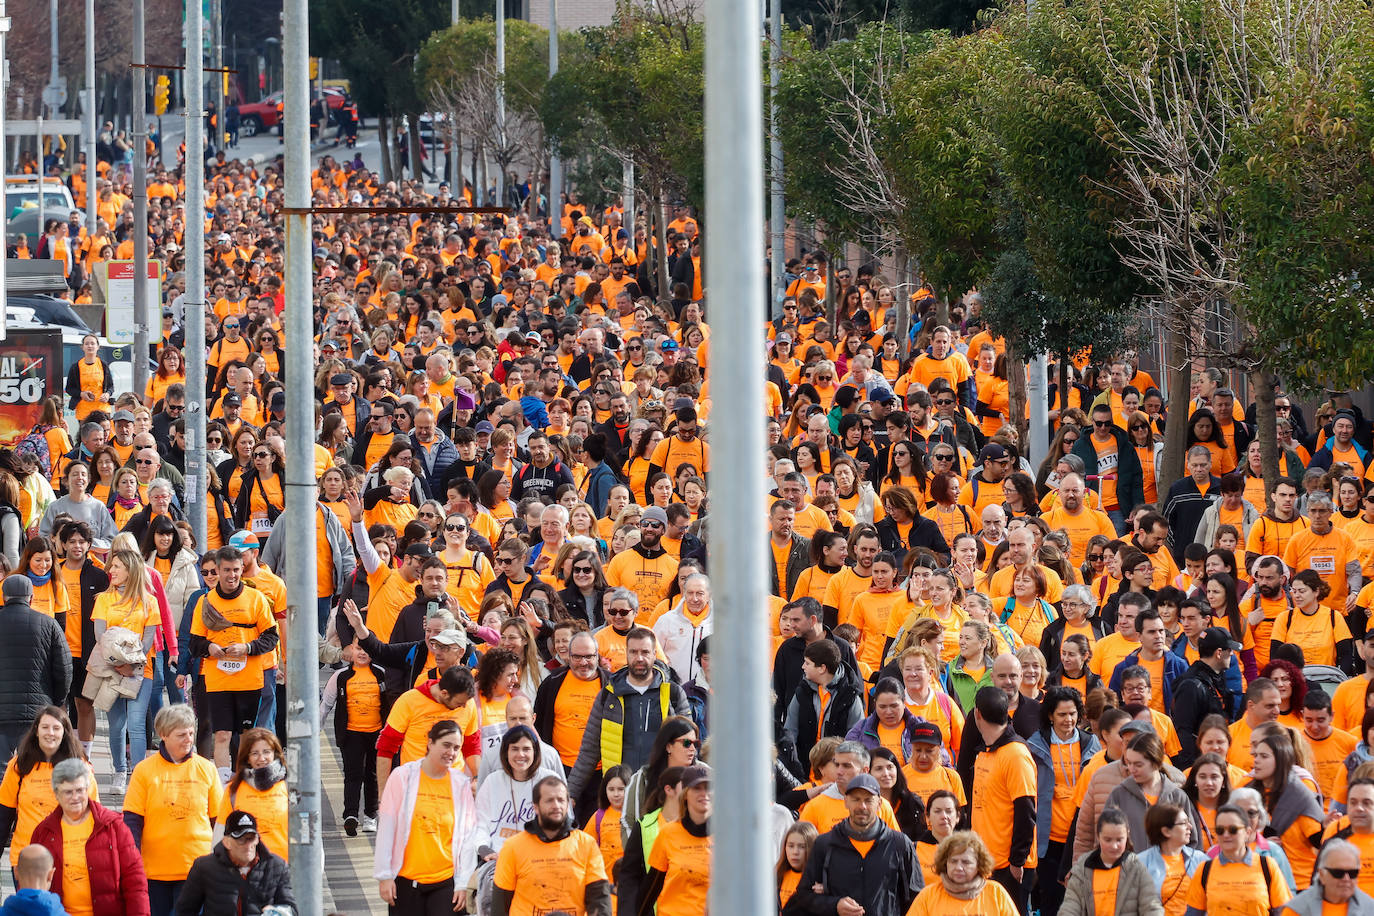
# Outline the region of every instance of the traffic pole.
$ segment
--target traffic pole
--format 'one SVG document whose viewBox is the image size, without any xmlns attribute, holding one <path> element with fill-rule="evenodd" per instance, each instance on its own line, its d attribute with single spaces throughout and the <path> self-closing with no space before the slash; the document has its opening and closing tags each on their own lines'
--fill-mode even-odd
<svg viewBox="0 0 1374 916">
<path fill-rule="evenodd" d="M 762 95 L 759 53 L 760 23 L 757 5 L 730 0 L 707 0 L 705 19 L 705 133 L 706 272 L 713 330 L 710 375 L 712 390 L 730 394 L 717 400 L 710 417 L 712 454 L 711 501 L 718 514 L 710 526 L 714 625 L 712 694 L 713 844 L 710 912 L 717 914 L 761 914 L 776 908 L 772 868 L 777 854 L 770 846 L 772 724 L 770 712 L 768 598 L 764 584 L 765 550 L 759 523 L 766 513 L 761 459 L 765 452 L 763 417 L 765 359 L 762 316 L 765 307 Z"/>
<path fill-rule="evenodd" d="M 96 145 L 98 129 L 96 107 L 97 93 L 95 81 L 95 27 L 94 0 L 85 0 L 84 9 L 84 63 L 86 90 L 86 109 L 85 116 L 87 133 L 86 142 L 86 223 L 88 240 L 93 238 L 97 230 L 97 194 Z"/>
<path fill-rule="evenodd" d="M 12 23 L 6 12 L 6 0 L 0 0 L 0 179 L 4 177 L 9 167 L 7 138 L 5 134 L 5 103 L 7 99 L 9 64 L 6 52 L 6 39 Z M 6 189 L 7 182 L 0 180 L 0 298 L 7 295 L 7 271 L 8 249 Z M 6 309 L 0 307 L 0 341 L 6 338 Z M 41 181 L 38 199 L 42 200 Z"/>
<path fill-rule="evenodd" d="M 496 86 L 496 128 L 499 151 L 504 157 L 506 139 L 504 78 L 505 70 L 505 0 L 496 0 L 495 19 L 495 36 L 497 79 Z M 505 167 L 498 155 L 497 166 L 496 197 L 495 206 L 506 207 L 505 192 Z"/>
<path fill-rule="evenodd" d="M 449 141 L 450 145 L 449 170 L 450 195 L 454 203 L 464 204 L 463 192 L 464 188 L 460 139 L 457 108 L 455 104 L 453 111 L 449 112 Z M 451 0 L 450 19 L 451 25 L 455 26 L 459 24 L 461 18 L 460 9 L 460 0 Z"/>
<path fill-rule="evenodd" d="M 783 175 L 783 149 L 779 128 L 779 111 L 778 98 L 780 83 L 780 70 L 782 31 L 781 0 L 771 0 L 769 32 L 770 94 L 769 128 L 770 134 L 770 215 L 771 237 L 770 279 L 771 303 L 769 317 L 780 318 L 785 295 L 784 280 L 785 254 L 785 221 Z"/>
<path fill-rule="evenodd" d="M 205 407 L 206 394 L 205 273 L 204 190 L 204 85 L 201 4 L 193 0 L 186 4 L 186 70 L 184 75 L 185 109 L 184 113 L 186 154 L 184 173 L 186 197 L 185 248 L 185 288 L 182 317 L 185 340 L 186 392 L 184 413 L 186 449 L 185 486 L 188 516 L 197 545 L 207 545 L 208 511 L 206 437 L 207 419 Z"/>
<path fill-rule="evenodd" d="M 551 145 L 547 204 L 550 228 L 550 238 L 559 239 L 562 231 L 562 214 L 563 164 L 561 158 Z M 557 10 L 558 0 L 549 0 L 549 75 L 551 80 L 557 73 L 559 66 L 559 40 Z"/>
<path fill-rule="evenodd" d="M 309 209 L 311 205 L 309 111 L 308 0 L 284 0 L 284 125 L 286 251 L 285 270 L 285 327 L 288 352 L 296 355 L 287 365 L 286 508 L 277 524 L 285 524 L 291 558 L 284 571 L 288 596 L 287 695 L 286 723 L 289 782 L 289 817 L 290 869 L 296 899 L 304 903 L 303 913 L 321 914 L 324 864 L 321 831 L 320 738 L 318 723 L 318 641 L 316 568 L 316 481 L 314 475 L 314 396 L 312 372 L 313 328 L 312 262 Z"/>
<path fill-rule="evenodd" d="M 147 387 L 148 379 L 150 308 L 146 282 L 148 255 L 146 86 L 145 69 L 145 0 L 133 0 L 133 34 L 131 80 L 132 129 L 134 152 L 133 160 L 134 246 L 134 322 L 133 380 L 135 392 L 141 398 Z"/>
</svg>

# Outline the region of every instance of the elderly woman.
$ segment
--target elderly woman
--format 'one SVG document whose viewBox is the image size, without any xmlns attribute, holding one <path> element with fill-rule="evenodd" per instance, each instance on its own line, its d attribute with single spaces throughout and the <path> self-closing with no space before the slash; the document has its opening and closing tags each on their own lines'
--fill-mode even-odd
<svg viewBox="0 0 1374 916">
<path fill-rule="evenodd" d="M 1083 585 L 1070 585 L 1063 590 L 1061 601 L 1061 614 L 1044 629 L 1039 646 L 1050 672 L 1062 668 L 1061 649 L 1065 636 L 1080 633 L 1087 637 L 1090 649 L 1106 635 L 1102 621 L 1095 613 L 1098 605 L 1090 587 Z"/>
<path fill-rule="evenodd" d="M 1361 866 L 1360 849 L 1346 839 L 1331 839 L 1324 844 L 1318 862 L 1318 866 L 1311 886 L 1288 901 L 1287 909 L 1298 916 L 1324 916 L 1331 913 L 1367 916 L 1374 913 L 1374 898 L 1359 889 L 1358 882 Z"/>
<path fill-rule="evenodd" d="M 1267 913 L 1276 916 L 1290 899 L 1291 891 L 1272 863 L 1263 856 L 1256 856 L 1249 845 L 1256 835 L 1251 821 L 1239 806 L 1227 803 L 1217 811 L 1216 824 L 1219 843 L 1216 857 L 1205 863 L 1195 874 L 1188 893 L 1187 916 L 1197 916 L 1222 910 L 1220 904 L 1224 898 L 1228 912 Z M 1260 872 L 1253 880 L 1245 880 L 1248 871 Z M 1223 869 L 1226 875 L 1226 880 L 1217 880 Z M 1210 893 L 1218 894 L 1209 902 Z"/>
<path fill-rule="evenodd" d="M 72 913 L 98 913 L 102 916 L 150 916 L 149 895 L 144 863 L 134 836 L 117 810 L 106 808 L 90 798 L 92 784 L 88 764 L 76 757 L 70 757 L 57 763 L 52 770 L 51 783 L 58 807 L 35 827 L 30 843 L 46 848 L 52 856 L 54 865 L 50 890 L 61 897 L 65 909 Z"/>
<path fill-rule="evenodd" d="M 1268 859 L 1282 877 L 1290 893 L 1296 893 L 1297 886 L 1291 864 L 1284 848 L 1278 839 L 1265 836 L 1270 824 L 1270 817 L 1262 802 L 1259 790 L 1248 787 L 1232 789 L 1226 805 L 1219 808 L 1213 822 L 1218 845 L 1209 850 L 1209 855 L 1221 847 L 1222 834 L 1215 826 L 1222 810 L 1228 807 L 1234 807 L 1242 811 L 1248 819 L 1248 842 L 1250 850 Z"/>
<path fill-rule="evenodd" d="M 416 520 L 419 510 L 411 495 L 416 477 L 408 467 L 393 466 L 382 472 L 383 485 L 367 493 L 365 499 L 365 522 L 369 527 L 375 524 L 386 524 L 401 532 L 409 522 Z"/>
<path fill-rule="evenodd" d="M 972 831 L 958 831 L 941 841 L 935 854 L 934 870 L 939 880 L 924 887 L 905 916 L 944 916 L 963 913 L 978 914 L 982 916 L 1014 916 L 1017 912 L 1014 902 L 1007 891 L 997 882 L 989 880 L 994 869 L 994 861 L 983 840 Z"/>
<path fill-rule="evenodd" d="M 162 707 L 153 723 L 160 740 L 159 750 L 135 765 L 123 803 L 124 820 L 141 852 L 148 876 L 149 910 L 150 916 L 168 916 L 172 911 L 194 860 L 212 851 L 213 836 L 212 820 L 222 807 L 224 790 L 213 762 L 195 753 L 196 717 L 191 708 L 183 703 Z"/>
</svg>

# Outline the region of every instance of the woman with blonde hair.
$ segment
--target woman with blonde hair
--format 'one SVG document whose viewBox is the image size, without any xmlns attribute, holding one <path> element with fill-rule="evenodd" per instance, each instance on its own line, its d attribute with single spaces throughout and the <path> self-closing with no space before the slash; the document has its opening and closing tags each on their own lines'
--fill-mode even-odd
<svg viewBox="0 0 1374 916">
<path fill-rule="evenodd" d="M 116 668 L 123 677 L 139 679 L 139 690 L 134 698 L 119 696 L 108 712 L 110 746 L 115 773 L 112 790 L 121 796 L 127 787 L 129 764 L 137 765 L 145 756 L 147 744 L 146 721 L 153 690 L 153 650 L 160 622 L 160 614 L 154 598 L 143 559 L 136 550 L 115 549 L 105 569 L 111 581 L 108 590 L 97 597 L 92 616 L 95 638 L 100 641 L 107 629 L 118 627 L 140 635 L 147 663 L 140 669 L 130 664 Z"/>
<path fill-rule="evenodd" d="M 545 671 L 532 627 L 523 617 L 511 617 L 503 622 L 500 629 L 502 647 L 512 650 L 520 658 L 519 689 L 528 697 L 536 696 L 539 684 Z"/>
<path fill-rule="evenodd" d="M 943 839 L 937 848 L 933 867 L 938 880 L 924 888 L 908 910 L 906 916 L 956 916 L 960 914 L 977 914 L 981 916 L 1015 916 L 1017 909 L 1009 893 L 998 882 L 990 880 L 996 864 L 984 841 L 973 831 L 958 831 Z"/>
</svg>

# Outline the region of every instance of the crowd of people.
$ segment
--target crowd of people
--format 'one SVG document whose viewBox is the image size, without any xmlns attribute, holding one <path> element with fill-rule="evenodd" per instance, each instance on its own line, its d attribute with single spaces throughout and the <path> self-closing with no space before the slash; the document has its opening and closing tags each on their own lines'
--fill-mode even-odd
<svg viewBox="0 0 1374 916">
<path fill-rule="evenodd" d="M 1320 405 L 1310 429 L 1296 401 L 1278 395 L 1282 481 L 1266 488 L 1253 414 L 1214 368 L 1166 399 L 1133 354 L 1083 354 L 1051 390 L 1051 452 L 1037 465 L 1027 461 L 1011 406 L 1005 345 L 982 320 L 977 292 L 948 303 L 917 290 L 910 333 L 898 332 L 895 289 L 871 265 L 830 264 L 819 250 L 787 263 L 787 295 L 767 322 L 766 447 L 769 619 L 775 741 L 773 819 L 778 910 L 827 916 L 1031 913 L 1374 913 L 1374 475 L 1369 422 L 1344 394 Z M 322 690 L 319 709 L 345 776 L 338 829 L 372 846 L 378 897 L 395 913 L 704 914 L 711 870 L 709 474 L 712 400 L 699 226 L 687 207 L 674 210 L 665 277 L 645 228 L 569 195 L 557 231 L 524 215 L 333 213 L 314 216 L 315 342 L 292 360 L 314 378 L 315 563 Z M 118 392 L 93 336 L 31 434 L 0 454 L 0 560 L 5 567 L 0 648 L 0 823 L 24 906 L 56 904 L 71 914 L 216 914 L 290 905 L 284 708 L 285 565 L 311 559 L 286 541 L 281 168 L 219 159 L 207 166 L 207 390 L 186 390 L 183 228 L 188 216 L 178 172 L 154 170 L 149 252 L 169 263 L 153 374 L 144 392 Z M 316 204 L 384 207 L 468 199 L 440 184 L 437 195 L 324 156 L 311 176 Z M 45 249 L 84 261 L 130 239 L 129 189 L 117 172 L 101 180 L 102 225 L 60 227 Z M 193 401 L 208 409 L 209 472 L 187 478 L 184 410 Z M 98 789 L 89 758 L 99 716 L 107 722 L 114 777 Z M 210 523 L 199 544 L 184 513 L 187 486 L 206 487 Z M 1165 467 L 1165 424 L 1187 425 L 1184 466 Z"/>
</svg>

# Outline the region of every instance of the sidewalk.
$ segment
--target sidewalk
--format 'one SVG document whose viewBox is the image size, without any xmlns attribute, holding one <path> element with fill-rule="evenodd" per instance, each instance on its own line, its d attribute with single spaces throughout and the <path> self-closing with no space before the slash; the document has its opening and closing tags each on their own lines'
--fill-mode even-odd
<svg viewBox="0 0 1374 916">
<path fill-rule="evenodd" d="M 338 913 L 347 916 L 385 916 L 387 908 L 378 895 L 376 882 L 372 879 L 373 837 L 361 834 L 355 838 L 346 837 L 336 813 L 342 808 L 343 780 L 339 755 L 333 741 L 332 728 L 326 727 L 322 731 L 324 738 L 324 752 L 321 756 L 322 806 L 322 835 L 325 847 L 325 870 L 323 899 L 317 909 L 298 899 L 300 916 Z M 91 762 L 96 774 L 101 804 L 118 810 L 123 799 L 110 793 L 113 769 L 109 745 L 107 722 L 103 714 L 98 714 L 96 738 L 91 751 Z M 14 891 L 10 868 L 0 869 L 0 889 L 6 897 Z"/>
</svg>

